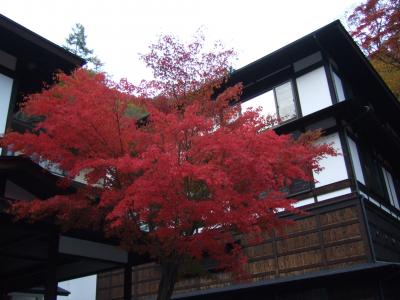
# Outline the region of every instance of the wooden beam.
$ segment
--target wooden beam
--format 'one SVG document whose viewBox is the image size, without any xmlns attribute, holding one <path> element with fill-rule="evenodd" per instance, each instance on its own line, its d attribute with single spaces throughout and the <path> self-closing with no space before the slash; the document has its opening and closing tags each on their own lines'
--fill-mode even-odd
<svg viewBox="0 0 400 300">
<path fill-rule="evenodd" d="M 128 254 L 128 263 L 125 265 L 124 270 L 124 300 L 131 300 L 132 296 L 132 262 L 131 255 Z"/>
<path fill-rule="evenodd" d="M 57 284 L 58 284 L 56 276 L 57 270 L 57 260 L 58 252 L 59 236 L 56 231 L 49 235 L 48 254 L 48 260 L 46 276 L 45 291 L 44 296 L 44 300 L 57 300 Z"/>
</svg>

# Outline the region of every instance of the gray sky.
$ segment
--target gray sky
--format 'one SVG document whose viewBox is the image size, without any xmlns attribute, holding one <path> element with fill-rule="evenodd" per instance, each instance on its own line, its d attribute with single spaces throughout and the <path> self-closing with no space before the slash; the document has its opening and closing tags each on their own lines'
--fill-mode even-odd
<svg viewBox="0 0 400 300">
<path fill-rule="evenodd" d="M 139 60 L 138 53 L 145 53 L 149 44 L 155 41 L 160 33 L 171 33 L 184 40 L 190 38 L 198 28 L 202 27 L 208 41 L 220 40 L 228 47 L 234 48 L 239 55 L 235 67 L 237 68 L 247 64 L 336 19 L 342 19 L 345 12 L 352 9 L 361 0 L 272 0 L 196 0 L 116 0 L 112 1 L 96 0 L 70 0 L 66 1 L 48 0 L 0 0 L 0 13 L 10 18 L 33 31 L 54 42 L 61 45 L 70 32 L 73 25 L 78 22 L 84 24 L 88 38 L 88 45 L 105 64 L 104 69 L 117 79 L 124 77 L 133 82 L 149 77 L 149 73 Z"/>
</svg>

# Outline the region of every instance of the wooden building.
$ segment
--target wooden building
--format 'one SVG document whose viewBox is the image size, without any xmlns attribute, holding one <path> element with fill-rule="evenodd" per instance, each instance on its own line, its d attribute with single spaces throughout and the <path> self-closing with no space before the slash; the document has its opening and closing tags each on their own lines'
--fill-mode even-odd
<svg viewBox="0 0 400 300">
<path fill-rule="evenodd" d="M 245 108 L 263 106 L 263 113 L 277 114 L 283 122 L 275 128 L 276 132 L 297 134 L 307 130 L 321 128 L 324 134 L 320 142 L 332 143 L 342 155 L 326 158 L 322 161 L 323 171 L 314 175 L 315 184 L 298 183 L 290 188 L 290 196 L 299 199 L 298 203 L 308 214 L 299 216 L 281 213 L 281 218 L 290 218 L 297 221 L 282 235 L 266 235 L 263 241 L 255 246 L 247 246 L 245 236 L 239 238 L 249 257 L 246 267 L 251 277 L 248 282 L 240 283 L 233 281 L 230 273 L 212 273 L 202 276 L 181 279 L 176 286 L 173 299 L 353 299 L 399 299 L 400 259 L 400 229 L 399 190 L 400 166 L 398 158 L 400 151 L 400 105 L 341 24 L 336 21 L 236 71 L 232 77 L 232 82 L 244 82 L 244 92 L 241 105 Z M 158 284 L 159 272 L 156 263 L 133 265 L 132 272 L 119 270 L 98 275 L 97 300 L 138 299 L 154 299 Z M 125 285 L 132 276 L 131 288 Z"/>
<path fill-rule="evenodd" d="M 315 184 L 298 183 L 290 188 L 290 196 L 299 199 L 298 204 L 308 213 L 300 216 L 281 213 L 281 218 L 290 218 L 296 221 L 284 234 L 265 235 L 264 240 L 257 245 L 248 245 L 246 236 L 238 237 L 250 259 L 246 267 L 250 275 L 250 281 L 238 283 L 232 280 L 231 273 L 211 272 L 207 275 L 183 278 L 176 284 L 175 299 L 311 299 L 398 299 L 400 272 L 400 230 L 399 189 L 400 167 L 397 156 L 400 151 L 400 105 L 339 22 L 334 22 L 236 71 L 232 77 L 232 82 L 243 82 L 245 88 L 241 104 L 243 108 L 262 105 L 264 113 L 277 114 L 283 121 L 274 129 L 279 133 L 297 134 L 306 130 L 320 128 L 325 132 L 321 142 L 332 143 L 341 155 L 324 159 L 321 164 L 325 168 L 320 174 L 314 174 Z M 160 274 L 155 263 L 146 263 L 119 249 L 96 232 L 71 232 L 63 235 L 50 223 L 31 224 L 12 222 L 10 216 L 0 211 L 0 299 L 17 292 L 44 293 L 46 299 L 56 299 L 57 282 L 97 273 L 97 300 L 132 299 L 154 299 Z M 0 45 L 0 135 L 7 127 L 24 128 L 24 120 L 13 118 L 24 95 L 41 90 L 42 82 L 52 83 L 54 72 L 59 69 L 69 72 L 84 61 L 5 17 L 0 15 L 0 40 L 7 42 Z M 57 193 L 74 192 L 59 189 L 56 184 L 57 176 L 37 165 L 27 158 L 10 156 L 3 152 L 0 158 L 0 209 L 11 201 L 28 200 L 34 197 L 45 199 Z"/>
<path fill-rule="evenodd" d="M 68 292 L 57 288 L 58 282 L 123 267 L 127 263 L 128 254 L 103 238 L 98 232 L 73 232 L 61 234 L 55 225 L 48 222 L 30 224 L 23 222 L 16 222 L 3 210 L 13 201 L 28 201 L 34 198 L 46 199 L 56 194 L 73 192 L 73 190 L 62 190 L 57 185 L 58 176 L 33 163 L 28 157 L 13 156 L 4 149 L 0 149 L 0 299 L 29 299 L 35 299 L 44 294 L 44 299 L 55 300 L 57 294 L 68 296 Z M 14 117 L 24 96 L 42 90 L 44 82 L 52 84 L 56 70 L 69 72 L 85 63 L 82 59 L 7 18 L 0 14 L 0 136 L 11 126 L 18 131 L 30 126 L 26 119 Z"/>
</svg>

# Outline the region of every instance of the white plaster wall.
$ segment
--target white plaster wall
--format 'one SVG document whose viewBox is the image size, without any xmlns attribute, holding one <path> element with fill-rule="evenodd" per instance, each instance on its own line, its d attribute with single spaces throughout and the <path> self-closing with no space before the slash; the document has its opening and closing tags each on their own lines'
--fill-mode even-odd
<svg viewBox="0 0 400 300">
<path fill-rule="evenodd" d="M 340 154 L 337 156 L 330 156 L 323 158 L 320 162 L 320 166 L 324 169 L 318 173 L 313 172 L 314 179 L 316 180 L 315 186 L 318 187 L 333 183 L 339 181 L 343 180 L 348 178 L 347 170 L 342 152 L 342 148 L 340 140 L 338 133 L 334 133 L 323 137 L 318 140 L 318 143 L 324 143 L 331 144 L 336 150 Z"/>
<path fill-rule="evenodd" d="M 320 67 L 312 71 L 301 76 L 296 79 L 300 103 L 303 116 L 307 115 L 320 110 L 331 105 L 332 105 L 332 101 L 329 90 L 328 82 L 326 76 L 324 67 Z"/>
<path fill-rule="evenodd" d="M 333 73 L 333 78 L 336 92 L 337 98 L 338 101 L 340 102 L 345 100 L 345 96 L 342 82 L 339 76 L 334 72 Z"/>
<path fill-rule="evenodd" d="M 57 296 L 57 300 L 96 300 L 96 281 L 97 275 L 93 275 L 89 276 L 71 280 L 58 283 L 58 286 L 70 292 L 70 296 Z"/>
<path fill-rule="evenodd" d="M 353 139 L 352 139 L 349 137 L 347 137 L 348 142 L 351 156 L 352 161 L 355 175 L 357 180 L 361 183 L 365 185 L 365 181 L 362 169 L 361 163 L 357 146 Z"/>
</svg>

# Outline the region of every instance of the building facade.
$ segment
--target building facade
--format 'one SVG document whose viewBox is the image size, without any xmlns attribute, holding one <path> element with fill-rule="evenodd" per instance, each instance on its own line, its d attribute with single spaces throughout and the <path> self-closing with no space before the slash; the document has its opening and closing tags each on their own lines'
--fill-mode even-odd
<svg viewBox="0 0 400 300">
<path fill-rule="evenodd" d="M 239 238 L 249 259 L 245 267 L 251 276 L 249 282 L 236 283 L 229 273 L 211 273 L 205 276 L 180 279 L 175 288 L 174 299 L 398 299 L 398 288 L 396 283 L 400 275 L 400 237 L 399 184 L 400 166 L 397 155 L 400 151 L 400 124 L 398 120 L 400 105 L 340 23 L 336 21 L 236 71 L 232 76 L 232 82 L 243 82 L 242 108 L 263 106 L 262 113 L 277 115 L 282 121 L 274 130 L 281 134 L 297 135 L 308 130 L 321 129 L 323 133 L 320 142 L 332 144 L 341 155 L 321 160 L 322 172 L 313 174 L 316 183 L 297 182 L 288 189 L 289 196 L 299 199 L 297 206 L 301 206 L 307 214 L 298 216 L 281 212 L 281 217 L 295 220 L 294 225 L 288 227 L 283 235 L 267 234 L 259 245 L 247 245 L 245 236 Z M 126 295 L 126 271 L 118 270 L 98 275 L 97 300 L 132 299 L 154 299 L 158 288 L 159 272 L 156 263 L 133 265 L 131 295 Z"/>
<path fill-rule="evenodd" d="M 67 299 L 95 299 L 96 273 L 107 270 L 123 267 L 127 260 L 127 253 L 110 244 L 99 233 L 87 232 L 61 233 L 55 225 L 48 222 L 31 224 L 22 221 L 16 222 L 4 210 L 14 201 L 28 201 L 32 199 L 46 199 L 56 194 L 74 192 L 70 190 L 62 190 L 56 185 L 60 175 L 45 169 L 23 156 L 15 156 L 0 147 L 0 299 L 14 300 L 41 299 L 55 300 L 57 296 Z M 40 91 L 44 83 L 53 84 L 55 73 L 60 70 L 67 73 L 84 64 L 84 60 L 27 29 L 4 16 L 0 14 L 0 88 L 0 137 L 7 129 L 22 130 L 29 129 L 29 120 L 17 113 L 25 96 Z M 62 282 L 61 286 L 70 289 L 69 292 L 57 287 L 57 282 Z M 81 280 L 66 281 L 88 275 L 93 275 Z"/>
<path fill-rule="evenodd" d="M 400 276 L 400 230 L 399 189 L 400 167 L 397 156 L 400 151 L 400 139 L 399 104 L 339 22 L 334 22 L 238 70 L 232 76 L 232 83 L 243 82 L 242 108 L 263 106 L 262 113 L 278 115 L 282 122 L 274 128 L 278 133 L 297 135 L 308 130 L 321 129 L 324 134 L 320 141 L 332 144 L 341 155 L 322 160 L 323 171 L 314 175 L 315 183 L 297 182 L 288 189 L 289 196 L 299 199 L 298 204 L 307 213 L 300 216 L 281 212 L 280 217 L 294 219 L 294 225 L 287 228 L 284 234 L 267 234 L 259 245 L 247 245 L 246 236 L 239 237 L 249 260 L 245 267 L 251 276 L 248 282 L 235 282 L 230 274 L 211 272 L 205 276 L 183 278 L 177 283 L 174 295 L 176 299 L 398 299 L 397 282 Z M 89 232 L 60 233 L 54 225 L 46 223 L 36 224 L 14 223 L 8 215 L 0 211 L 0 299 L 23 297 L 55 299 L 57 292 L 57 283 L 97 273 L 96 300 L 131 299 L 154 299 L 160 274 L 155 263 L 144 263 L 112 245 L 97 233 Z M 0 135 L 9 127 L 22 131 L 28 124 L 23 120 L 14 118 L 23 96 L 41 90 L 43 82 L 52 83 L 54 71 L 59 69 L 70 72 L 84 61 L 5 17 L 0 15 L 0 39 L 7 42 L 0 46 Z M 48 198 L 57 193 L 74 192 L 60 190 L 57 186 L 57 177 L 26 158 L 9 156 L 4 151 L 0 157 L 0 208 L 6 207 L 10 201 Z M 69 281 L 60 285 L 71 292 L 69 299 L 87 298 L 86 290 L 75 289 L 76 281 Z M 94 290 L 93 278 L 84 285 Z"/>
</svg>

